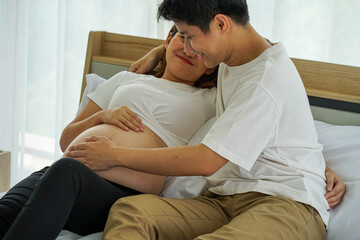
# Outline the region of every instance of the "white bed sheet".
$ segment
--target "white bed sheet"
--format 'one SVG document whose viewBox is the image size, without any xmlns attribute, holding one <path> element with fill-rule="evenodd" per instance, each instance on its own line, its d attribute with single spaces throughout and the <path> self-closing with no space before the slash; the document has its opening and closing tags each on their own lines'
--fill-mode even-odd
<svg viewBox="0 0 360 240">
<path fill-rule="evenodd" d="M 346 192 L 341 203 L 331 211 L 327 235 L 328 240 L 360 240 L 360 210 L 359 206 L 360 192 L 360 126 L 338 126 L 316 121 L 316 128 L 319 135 L 319 141 L 324 147 L 323 151 L 326 163 L 332 169 L 342 178 L 346 185 Z"/>
</svg>

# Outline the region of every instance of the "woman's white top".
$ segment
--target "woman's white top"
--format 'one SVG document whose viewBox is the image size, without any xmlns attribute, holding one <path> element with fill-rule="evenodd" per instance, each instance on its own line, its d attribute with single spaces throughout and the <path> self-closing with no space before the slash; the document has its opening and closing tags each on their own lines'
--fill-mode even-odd
<svg viewBox="0 0 360 240">
<path fill-rule="evenodd" d="M 156 134 L 169 146 L 175 146 L 186 145 L 197 130 L 202 125 L 209 119 L 215 115 L 216 103 L 216 88 L 208 89 L 199 88 L 180 83 L 174 82 L 149 75 L 137 74 L 124 71 L 115 75 L 97 87 L 98 88 L 87 96 L 98 105 L 101 109 L 109 109 L 125 105 L 131 109 L 142 121 L 144 125 L 150 129 Z"/>
</svg>

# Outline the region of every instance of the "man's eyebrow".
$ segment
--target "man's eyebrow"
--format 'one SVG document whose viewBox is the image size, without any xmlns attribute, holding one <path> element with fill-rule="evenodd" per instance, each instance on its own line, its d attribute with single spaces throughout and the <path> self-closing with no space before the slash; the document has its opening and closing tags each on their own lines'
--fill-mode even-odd
<svg viewBox="0 0 360 240">
<path fill-rule="evenodd" d="M 188 34 L 188 31 L 179 31 L 180 34 L 185 35 L 183 34 Z"/>
</svg>

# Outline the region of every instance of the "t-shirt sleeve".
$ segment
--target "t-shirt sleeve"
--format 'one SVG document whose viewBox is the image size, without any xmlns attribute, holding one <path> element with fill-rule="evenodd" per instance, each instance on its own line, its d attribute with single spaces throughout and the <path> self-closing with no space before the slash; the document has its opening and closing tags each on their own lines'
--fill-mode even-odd
<svg viewBox="0 0 360 240">
<path fill-rule="evenodd" d="M 103 109 L 107 109 L 115 91 L 118 87 L 126 83 L 127 79 L 126 74 L 126 72 L 119 72 L 103 83 L 98 86 L 95 90 L 87 95 L 90 99 L 96 103 L 99 107 Z"/>
<path fill-rule="evenodd" d="M 223 157 L 235 164 L 249 171 L 252 167 L 257 159 L 268 143 L 275 130 L 278 121 L 279 111 L 271 95 L 259 85 L 246 85 L 236 92 L 225 105 L 225 111 L 219 117 L 203 140 L 202 143 Z"/>
</svg>

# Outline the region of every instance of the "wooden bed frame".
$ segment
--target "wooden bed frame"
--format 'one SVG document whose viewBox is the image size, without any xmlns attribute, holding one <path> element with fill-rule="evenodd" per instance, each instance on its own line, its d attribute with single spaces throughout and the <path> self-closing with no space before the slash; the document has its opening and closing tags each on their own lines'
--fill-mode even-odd
<svg viewBox="0 0 360 240">
<path fill-rule="evenodd" d="M 360 125 L 360 67 L 355 67 L 314 61 L 291 58 L 300 74 L 306 89 L 315 119 L 324 121 L 335 124 L 352 125 Z M 86 85 L 85 75 L 89 73 L 96 73 L 102 77 L 107 78 L 122 70 L 128 70 L 132 63 L 143 56 L 153 48 L 164 43 L 164 40 L 155 39 L 104 32 L 90 32 L 89 37 L 84 72 L 81 94 L 81 98 Z"/>
</svg>

